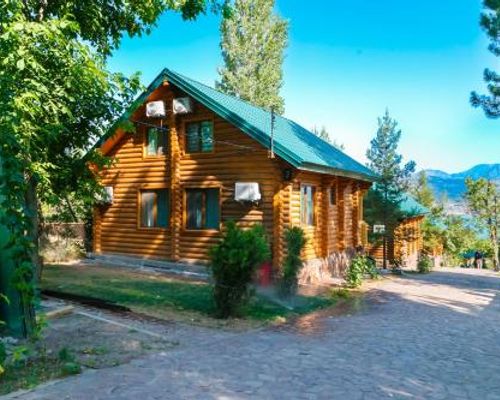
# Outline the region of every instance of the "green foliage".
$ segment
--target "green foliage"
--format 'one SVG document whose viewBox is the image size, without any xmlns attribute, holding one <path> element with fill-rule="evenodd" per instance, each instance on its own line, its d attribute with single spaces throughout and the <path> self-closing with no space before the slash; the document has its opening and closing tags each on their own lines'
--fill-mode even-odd
<svg viewBox="0 0 500 400">
<path fill-rule="evenodd" d="M 500 75 L 496 72 L 489 69 L 484 69 L 484 79 L 487 84 L 489 95 L 480 95 L 475 92 L 471 93 L 471 104 L 475 107 L 481 107 L 488 118 L 500 118 Z M 485 31 L 491 42 L 488 48 L 496 57 L 500 56 L 500 0 L 483 0 L 484 10 L 480 22 L 481 26 Z"/>
<path fill-rule="evenodd" d="M 371 140 L 371 145 L 366 154 L 369 161 L 369 167 L 379 175 L 379 179 L 367 194 L 365 201 L 365 220 L 369 225 L 380 224 L 386 225 L 386 233 L 370 240 L 382 240 L 384 235 L 387 238 L 394 235 L 394 229 L 398 223 L 399 219 L 403 216 L 399 206 L 403 198 L 404 193 L 408 190 L 411 176 L 415 168 L 415 163 L 411 161 L 403 165 L 403 158 L 397 151 L 401 135 L 397 122 L 386 112 L 383 117 L 378 119 L 378 129 L 375 138 Z"/>
<path fill-rule="evenodd" d="M 0 17 L 0 211 L 0 226 L 7 230 L 9 259 L 16 271 L 14 284 L 21 295 L 21 312 L 27 332 L 34 323 L 33 301 L 34 287 L 40 274 L 38 248 L 39 202 L 51 205 L 60 204 L 62 199 L 76 198 L 73 208 L 83 208 L 86 216 L 96 194 L 100 189 L 90 165 L 101 167 L 109 162 L 95 150 L 88 151 L 94 141 L 104 133 L 131 102 L 140 86 L 137 74 L 129 78 L 106 70 L 105 59 L 119 44 L 124 32 L 131 36 L 148 33 L 164 10 L 180 11 L 185 19 L 192 19 L 212 7 L 217 10 L 226 7 L 226 1 L 206 0 L 139 2 L 128 2 L 93 0 L 89 1 L 36 1 L 11 0 L 2 3 Z"/>
<path fill-rule="evenodd" d="M 372 279 L 378 277 L 379 273 L 376 267 L 375 263 L 373 259 L 365 255 L 358 255 L 352 259 L 351 262 L 347 268 L 345 273 L 345 277 L 346 283 L 348 287 L 353 288 L 359 287 L 362 283 L 364 278 L 368 276 Z"/>
<path fill-rule="evenodd" d="M 500 190 L 494 183 L 483 178 L 476 180 L 468 177 L 465 182 L 467 190 L 465 196 L 470 211 L 480 225 L 488 231 L 490 242 L 490 248 L 492 255 L 494 270 L 500 270 L 499 253 L 499 237 L 498 233 L 500 229 Z"/>
<path fill-rule="evenodd" d="M 444 207 L 442 203 L 438 203 L 435 198 L 432 190 L 429 185 L 425 171 L 421 171 L 418 175 L 416 180 L 411 189 L 411 193 L 416 200 L 430 211 L 422 223 L 423 249 L 426 254 L 431 254 L 437 249 L 444 247 L 444 233 L 443 229 Z"/>
<path fill-rule="evenodd" d="M 332 289 L 330 293 L 332 298 L 348 299 L 352 297 L 351 292 L 346 288 L 334 288 L 336 289 Z"/>
<path fill-rule="evenodd" d="M 371 145 L 366 154 L 369 161 L 369 167 L 380 176 L 375 185 L 375 190 L 381 192 L 388 201 L 395 203 L 401 200 L 402 194 L 409 189 L 411 175 L 414 171 L 415 167 L 415 163 L 411 161 L 403 165 L 402 162 L 403 158 L 397 151 L 402 132 L 398 128 L 398 123 L 390 116 L 387 110 L 383 117 L 378 119 L 378 129 L 375 138 L 371 140 Z"/>
<path fill-rule="evenodd" d="M 484 248 L 484 241 L 481 237 L 480 232 L 471 222 L 466 220 L 463 216 L 451 215 L 443 218 L 443 225 L 442 236 L 447 265 L 452 266 L 460 265 L 463 261 L 466 254 L 471 253 L 473 254 L 476 250 Z"/>
<path fill-rule="evenodd" d="M 220 243 L 212 248 L 210 252 L 211 260 L 211 270 L 214 281 L 214 296 L 218 317 L 225 318 L 236 315 L 242 306 L 246 303 L 250 296 L 249 287 L 254 275 L 256 268 L 270 257 L 270 251 L 264 229 L 261 225 L 257 225 L 247 230 L 243 230 L 232 221 L 227 224 L 227 229 Z"/>
<path fill-rule="evenodd" d="M 74 356 L 67 347 L 62 347 L 58 353 L 58 359 L 63 362 L 70 362 L 74 361 Z"/>
<path fill-rule="evenodd" d="M 226 93 L 237 96 L 258 106 L 267 109 L 272 109 L 281 115 L 284 111 L 284 101 L 279 93 L 283 83 L 283 76 L 282 67 L 287 39 L 288 23 L 272 12 L 275 0 L 235 0 L 230 12 L 223 20 L 221 26 L 221 45 L 224 67 L 219 70 L 221 79 L 215 86 Z"/>
<path fill-rule="evenodd" d="M 60 19 L 70 17 L 73 22 L 77 24 L 77 28 L 82 39 L 88 42 L 101 53 L 108 55 L 118 47 L 124 34 L 131 36 L 139 36 L 149 33 L 155 26 L 159 17 L 166 11 L 173 11 L 180 12 L 183 18 L 189 20 L 195 19 L 199 14 L 203 14 L 210 10 L 227 12 L 227 0 L 189 0 L 177 1 L 173 0 L 157 1 L 144 1 L 126 2 L 113 0 L 109 1 L 99 0 L 80 1 L 76 0 L 56 1 L 22 1 L 10 0 L 2 4 L 2 13 L 0 17 L 0 23 L 10 19 L 14 15 L 22 15 L 32 22 L 42 22 L 48 19 Z"/>
<path fill-rule="evenodd" d="M 82 369 L 81 368 L 80 364 L 79 364 L 75 362 L 66 362 L 62 365 L 61 369 L 62 375 L 65 376 L 76 375 L 80 373 Z"/>
<path fill-rule="evenodd" d="M 425 171 L 420 171 L 417 175 L 417 179 L 415 183 L 411 188 L 411 192 L 415 200 L 430 210 L 435 206 L 435 201 L 434 194 L 428 183 L 427 175 Z"/>
<path fill-rule="evenodd" d="M 303 265 L 301 257 L 301 253 L 306 243 L 305 232 L 299 227 L 293 227 L 285 230 L 285 238 L 287 249 L 287 254 L 283 264 L 282 276 L 279 283 L 280 294 L 284 296 L 295 295 L 298 287 L 298 275 Z"/>
<path fill-rule="evenodd" d="M 426 254 L 422 254 L 419 258 L 417 265 L 417 269 L 419 273 L 423 273 L 422 274 L 431 272 L 432 268 L 432 262 L 431 258 L 427 255 Z"/>
</svg>

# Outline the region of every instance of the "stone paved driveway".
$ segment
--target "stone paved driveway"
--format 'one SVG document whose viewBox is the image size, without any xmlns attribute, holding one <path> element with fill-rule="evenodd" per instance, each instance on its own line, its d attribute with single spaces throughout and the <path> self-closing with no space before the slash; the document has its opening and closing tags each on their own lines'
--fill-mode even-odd
<svg viewBox="0 0 500 400">
<path fill-rule="evenodd" d="M 372 285 L 367 304 L 360 312 L 342 316 L 316 315 L 297 322 L 294 326 L 256 331 L 235 335 L 209 337 L 197 344 L 181 345 L 177 350 L 144 358 L 116 368 L 86 372 L 79 376 L 55 383 L 17 397 L 21 399 L 83 399 L 140 399 L 386 399 L 500 399 L 500 277 L 490 272 L 462 270 L 440 270 L 429 275 L 387 279 Z"/>
</svg>

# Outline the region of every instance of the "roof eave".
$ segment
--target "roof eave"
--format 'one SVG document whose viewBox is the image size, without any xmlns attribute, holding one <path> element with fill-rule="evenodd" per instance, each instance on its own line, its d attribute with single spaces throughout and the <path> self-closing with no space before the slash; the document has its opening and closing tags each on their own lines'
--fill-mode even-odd
<svg viewBox="0 0 500 400">
<path fill-rule="evenodd" d="M 302 163 L 297 169 L 310 172 L 314 172 L 324 174 L 334 175 L 343 177 L 348 178 L 360 180 L 372 183 L 376 181 L 377 177 L 373 175 L 361 173 L 353 171 L 346 170 L 325 166 L 309 163 Z"/>
</svg>

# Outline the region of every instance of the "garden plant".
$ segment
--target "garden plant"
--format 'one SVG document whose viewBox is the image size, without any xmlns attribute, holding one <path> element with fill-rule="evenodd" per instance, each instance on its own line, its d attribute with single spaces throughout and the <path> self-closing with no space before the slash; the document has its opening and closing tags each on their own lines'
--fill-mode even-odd
<svg viewBox="0 0 500 400">
<path fill-rule="evenodd" d="M 211 270 L 214 281 L 213 293 L 218 317 L 225 318 L 238 315 L 241 308 L 249 299 L 251 294 L 250 285 L 257 267 L 271 256 L 264 229 L 261 225 L 257 225 L 245 231 L 232 221 L 227 224 L 227 230 L 221 242 L 210 250 L 211 262 Z"/>
</svg>

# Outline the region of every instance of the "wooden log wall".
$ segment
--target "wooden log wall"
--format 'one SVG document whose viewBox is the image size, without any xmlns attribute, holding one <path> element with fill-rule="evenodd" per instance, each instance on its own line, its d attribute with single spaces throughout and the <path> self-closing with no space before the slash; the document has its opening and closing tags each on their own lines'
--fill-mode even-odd
<svg viewBox="0 0 500 400">
<path fill-rule="evenodd" d="M 170 166 L 169 159 L 165 156 L 145 158 L 143 151 L 145 132 L 145 128 L 139 128 L 136 134 L 126 134 L 109 155 L 114 159 L 113 165 L 102 174 L 102 185 L 113 187 L 114 197 L 112 205 L 100 208 L 97 212 L 97 217 L 94 225 L 97 233 L 95 240 L 96 252 L 115 253 L 165 259 L 171 259 L 172 253 L 170 246 L 171 233 L 168 228 L 140 228 L 138 218 L 138 191 L 142 188 L 170 188 L 170 178 L 169 174 Z"/>
<path fill-rule="evenodd" d="M 210 248 L 220 240 L 226 221 L 233 220 L 243 227 L 249 227 L 259 222 L 265 227 L 273 253 L 273 264 L 280 267 L 286 254 L 284 234 L 287 227 L 298 225 L 304 228 L 308 240 L 303 255 L 305 259 L 326 257 L 333 252 L 356 246 L 360 240 L 359 218 L 361 199 L 359 181 L 322 174 L 294 171 L 292 181 L 283 181 L 283 169 L 292 167 L 277 158 L 270 159 L 268 150 L 235 127 L 200 104 L 195 104 L 194 112 L 183 116 L 170 114 L 168 120 L 168 148 L 165 156 L 145 157 L 144 153 L 146 126 L 139 125 L 136 134 L 118 133 L 119 141 L 112 146 L 107 142 L 103 147 L 115 161 L 111 167 L 102 172 L 102 184 L 114 187 L 114 201 L 111 206 L 98 208 L 95 213 L 94 236 L 94 252 L 114 253 L 167 260 L 197 262 L 208 260 Z M 220 200 L 221 230 L 189 230 L 185 228 L 185 192 L 186 188 L 220 188 Z M 165 228 L 140 228 L 139 223 L 139 192 L 140 188 L 165 188 L 169 190 L 171 208 L 169 226 Z M 185 129 L 190 121 L 212 120 L 214 129 L 214 151 L 205 153 L 186 153 Z M 303 227 L 300 220 L 300 188 L 303 183 L 315 186 L 315 225 Z M 262 198 L 258 205 L 242 204 L 234 200 L 234 182 L 259 182 Z M 185 96 L 181 91 L 166 84 L 151 95 L 148 101 L 163 99 L 168 106 L 174 97 Z M 144 118 L 144 105 L 132 117 L 133 121 L 152 122 Z M 330 190 L 336 190 L 336 204 L 330 204 Z"/>
</svg>

